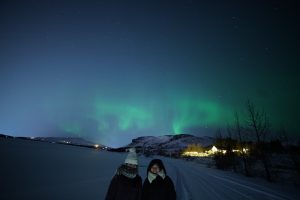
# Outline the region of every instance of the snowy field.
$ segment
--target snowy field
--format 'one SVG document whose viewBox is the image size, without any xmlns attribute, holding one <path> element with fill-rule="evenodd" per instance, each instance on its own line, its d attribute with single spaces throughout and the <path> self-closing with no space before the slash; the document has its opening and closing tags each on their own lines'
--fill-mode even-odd
<svg viewBox="0 0 300 200">
<path fill-rule="evenodd" d="M 79 147 L 25 140 L 0 138 L 0 153 L 1 157 L 0 172 L 1 189 L 0 200 L 25 199 L 33 200 L 38 199 L 64 199 L 80 200 L 85 199 L 104 199 L 110 180 L 119 164 L 123 162 L 126 156 L 124 153 L 114 153 Z M 261 179 L 249 178 L 229 172 L 225 172 L 207 168 L 195 163 L 161 157 L 165 164 L 169 175 L 172 179 L 176 188 L 178 199 L 182 200 L 237 199 L 253 199 L 257 200 L 276 199 L 300 199 L 300 192 L 295 188 L 267 182 Z M 151 158 L 139 157 L 140 163 L 139 172 L 144 180 L 147 166 Z"/>
</svg>

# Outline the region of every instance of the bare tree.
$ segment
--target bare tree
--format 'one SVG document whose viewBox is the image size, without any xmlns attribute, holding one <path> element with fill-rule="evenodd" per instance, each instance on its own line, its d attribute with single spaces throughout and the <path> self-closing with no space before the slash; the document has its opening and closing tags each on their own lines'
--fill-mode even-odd
<svg viewBox="0 0 300 200">
<path fill-rule="evenodd" d="M 216 131 L 215 142 L 216 147 L 222 151 L 220 151 L 214 154 L 214 158 L 215 162 L 217 168 L 222 169 L 228 169 L 232 168 L 236 173 L 236 156 L 233 150 L 236 145 L 236 140 L 233 140 L 231 136 L 231 131 L 229 127 L 227 127 L 228 136 L 223 137 L 221 129 L 219 129 Z"/>
<path fill-rule="evenodd" d="M 266 175 L 267 180 L 271 182 L 270 163 L 269 158 L 267 154 L 268 154 L 265 143 L 266 137 L 269 130 L 270 126 L 266 113 L 264 110 L 259 110 L 255 107 L 254 103 L 249 100 L 247 102 L 248 123 L 248 125 L 251 131 L 251 133 L 254 133 L 256 140 L 256 146 L 257 150 L 258 158 L 262 160 L 264 167 Z"/>
<path fill-rule="evenodd" d="M 287 154 L 288 154 L 294 165 L 295 170 L 300 176 L 300 164 L 299 157 L 296 150 L 295 152 L 293 148 L 295 148 L 293 144 L 290 141 L 290 139 L 288 135 L 284 126 L 283 125 L 280 131 L 280 138 L 281 142 L 285 143 L 285 150 Z"/>
<path fill-rule="evenodd" d="M 225 145 L 226 155 L 225 155 L 227 158 L 229 162 L 229 163 L 232 167 L 234 172 L 237 172 L 237 156 L 235 152 L 233 152 L 234 148 L 235 150 L 237 145 L 235 139 L 233 139 L 232 134 L 232 129 L 228 123 L 227 126 L 227 136 L 224 141 Z"/>
<path fill-rule="evenodd" d="M 234 126 L 235 132 L 236 134 L 240 145 L 241 153 L 243 164 L 243 166 L 245 173 L 246 176 L 250 176 L 249 170 L 248 167 L 247 159 L 245 150 L 246 148 L 246 146 L 244 142 L 244 138 L 242 136 L 242 128 L 241 126 L 239 117 L 238 112 L 235 112 L 234 116 L 235 122 L 235 128 Z"/>
<path fill-rule="evenodd" d="M 223 148 L 224 145 L 223 142 L 222 130 L 220 128 L 218 129 L 217 130 L 215 134 L 215 145 L 219 148 Z"/>
</svg>

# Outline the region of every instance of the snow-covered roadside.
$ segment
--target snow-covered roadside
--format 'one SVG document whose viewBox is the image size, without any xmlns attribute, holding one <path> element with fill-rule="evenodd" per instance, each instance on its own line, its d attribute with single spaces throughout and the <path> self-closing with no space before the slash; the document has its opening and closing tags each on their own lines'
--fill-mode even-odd
<svg viewBox="0 0 300 200">
<path fill-rule="evenodd" d="M 269 183 L 264 180 L 256 178 L 248 178 L 243 176 L 243 175 L 207 168 L 195 163 L 182 160 L 177 160 L 165 158 L 165 162 L 168 163 L 169 167 L 180 171 L 176 172 L 179 173 L 181 177 L 184 177 L 184 186 L 186 186 L 190 196 L 190 199 L 257 199 L 295 199 L 299 198 L 300 192 L 295 188 L 288 188 L 288 187 L 272 183 Z M 179 192 L 180 190 L 178 187 L 177 189 Z"/>
</svg>

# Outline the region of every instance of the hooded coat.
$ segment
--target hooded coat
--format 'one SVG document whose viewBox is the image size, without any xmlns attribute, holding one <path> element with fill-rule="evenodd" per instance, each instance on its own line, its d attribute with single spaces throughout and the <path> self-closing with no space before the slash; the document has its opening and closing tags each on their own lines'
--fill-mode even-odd
<svg viewBox="0 0 300 200">
<path fill-rule="evenodd" d="M 176 194 L 173 182 L 169 176 L 167 176 L 167 173 L 162 161 L 159 159 L 155 159 L 150 162 L 150 163 L 147 169 L 147 177 L 144 182 L 142 190 L 142 200 L 176 200 Z M 150 172 L 151 168 L 154 164 L 157 164 L 161 170 L 163 170 L 165 174 L 165 177 L 161 177 L 160 175 L 157 175 L 155 179 L 150 183 L 150 182 L 148 178 L 148 173 Z"/>
<path fill-rule="evenodd" d="M 114 175 L 113 179 L 112 179 L 108 190 L 106 196 L 105 200 L 141 200 L 142 186 L 142 181 L 141 177 L 137 174 L 133 177 L 129 177 L 127 174 L 129 172 L 123 173 L 124 169 L 123 170 L 124 166 L 123 164 L 117 171 L 116 175 Z"/>
</svg>

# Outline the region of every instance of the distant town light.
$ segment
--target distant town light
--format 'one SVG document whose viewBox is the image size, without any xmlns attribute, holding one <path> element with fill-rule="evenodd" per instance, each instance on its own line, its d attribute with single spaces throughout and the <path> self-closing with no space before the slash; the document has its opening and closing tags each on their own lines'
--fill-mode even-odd
<svg viewBox="0 0 300 200">
<path fill-rule="evenodd" d="M 185 152 L 184 151 L 183 156 L 198 157 L 205 157 L 209 156 L 209 154 L 205 152 Z"/>
<path fill-rule="evenodd" d="M 193 151 L 186 151 L 182 154 L 183 156 L 196 157 L 208 157 L 213 155 L 217 153 L 227 154 L 227 150 L 219 149 L 217 147 L 213 146 L 211 149 L 203 152 Z M 250 150 L 246 148 L 241 149 L 243 150 L 235 149 L 233 149 L 232 152 L 242 153 L 241 152 L 247 153 Z"/>
<path fill-rule="evenodd" d="M 94 147 L 97 148 L 100 146 L 97 144 L 95 144 Z"/>
<path fill-rule="evenodd" d="M 244 148 L 241 150 L 245 153 L 247 153 L 249 150 L 250 149 Z"/>
</svg>

